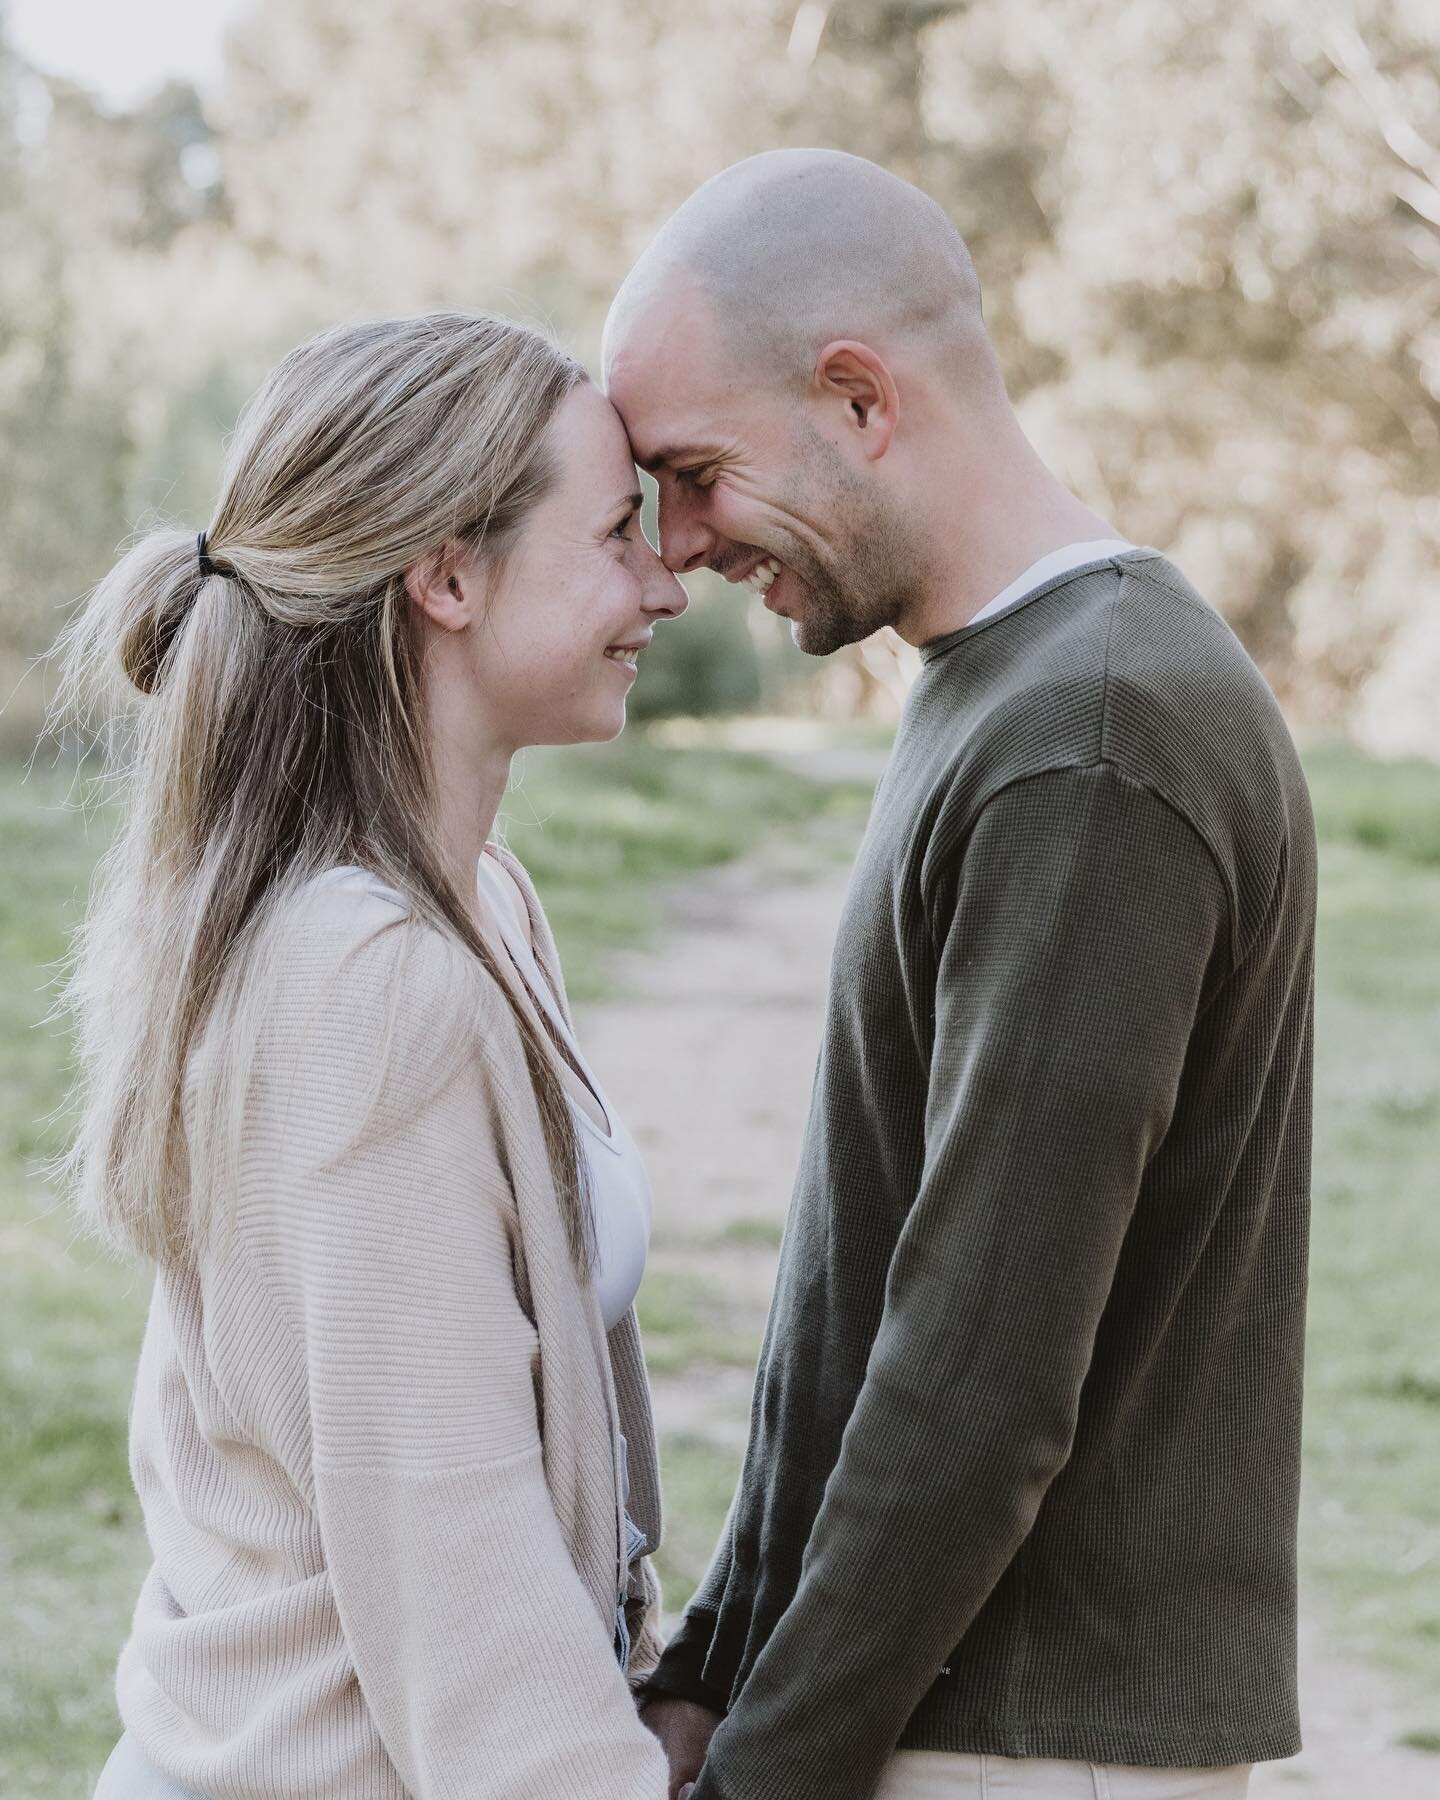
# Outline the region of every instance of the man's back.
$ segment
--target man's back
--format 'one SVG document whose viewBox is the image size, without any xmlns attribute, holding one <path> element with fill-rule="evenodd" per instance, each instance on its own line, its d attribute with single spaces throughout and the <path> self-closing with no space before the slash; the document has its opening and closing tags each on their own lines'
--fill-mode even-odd
<svg viewBox="0 0 1440 1800">
<path fill-rule="evenodd" d="M 1165 1765 L 1243 1763 L 1295 1750 L 1294 1564 L 1308 1183 L 1314 846 L 1304 779 L 1273 698 L 1223 622 L 1155 552 L 1137 551 L 1058 580 L 1014 610 L 930 644 L 859 859 L 836 951 L 819 1074 L 756 1391 L 749 1453 L 725 1542 L 654 1685 L 739 1711 L 712 1742 L 706 1792 L 783 1796 L 869 1793 L 893 1746 Z"/>
</svg>

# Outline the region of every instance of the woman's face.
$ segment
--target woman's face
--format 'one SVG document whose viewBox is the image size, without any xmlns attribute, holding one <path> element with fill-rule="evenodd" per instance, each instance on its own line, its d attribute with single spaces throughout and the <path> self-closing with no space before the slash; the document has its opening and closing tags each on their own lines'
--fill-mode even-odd
<svg viewBox="0 0 1440 1800">
<path fill-rule="evenodd" d="M 472 668 L 489 728 L 506 748 L 609 740 L 623 730 L 628 693 L 656 623 L 684 611 L 688 596 L 641 533 L 639 480 L 619 415 L 599 391 L 587 383 L 571 391 L 555 414 L 548 434 L 557 474 L 550 492 L 532 511 L 493 585 L 485 611 L 470 631 Z"/>
</svg>

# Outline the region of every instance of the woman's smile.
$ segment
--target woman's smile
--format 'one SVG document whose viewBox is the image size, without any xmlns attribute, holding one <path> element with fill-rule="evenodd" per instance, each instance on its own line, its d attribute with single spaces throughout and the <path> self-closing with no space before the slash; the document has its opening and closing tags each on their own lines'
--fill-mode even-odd
<svg viewBox="0 0 1440 1800">
<path fill-rule="evenodd" d="M 650 641 L 648 632 L 643 638 L 623 643 L 612 644 L 605 649 L 604 656 L 629 672 L 632 679 L 637 672 L 638 656 L 647 648 Z"/>
</svg>

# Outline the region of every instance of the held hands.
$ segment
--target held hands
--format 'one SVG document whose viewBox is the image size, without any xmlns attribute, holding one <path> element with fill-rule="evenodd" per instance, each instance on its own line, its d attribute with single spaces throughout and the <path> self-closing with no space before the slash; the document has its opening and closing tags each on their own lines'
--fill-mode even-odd
<svg viewBox="0 0 1440 1800">
<path fill-rule="evenodd" d="M 722 1720 L 722 1715 L 693 1701 L 662 1695 L 650 1701 L 641 1711 L 641 1720 L 659 1740 L 666 1753 L 670 1773 L 669 1800 L 685 1800 L 698 1777 L 712 1736 Z"/>
</svg>

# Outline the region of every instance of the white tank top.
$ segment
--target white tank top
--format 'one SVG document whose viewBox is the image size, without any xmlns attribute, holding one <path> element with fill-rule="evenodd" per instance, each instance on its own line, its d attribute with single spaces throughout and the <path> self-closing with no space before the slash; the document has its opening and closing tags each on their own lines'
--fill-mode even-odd
<svg viewBox="0 0 1440 1800">
<path fill-rule="evenodd" d="M 652 1224 L 653 1197 L 640 1152 L 591 1070 L 520 928 L 510 887 L 492 856 L 479 857 L 478 886 L 514 965 L 589 1087 L 608 1123 L 607 1131 L 572 1096 L 570 1103 L 585 1160 L 594 1215 L 596 1254 L 594 1281 L 605 1329 L 613 1329 L 633 1305 L 644 1272 Z"/>
</svg>

